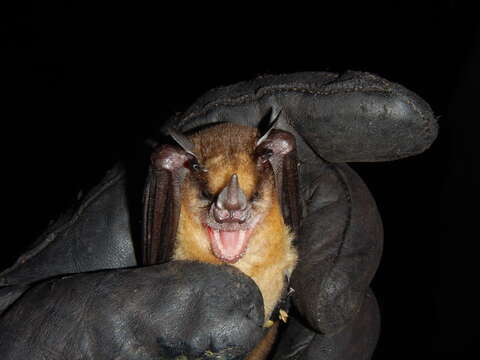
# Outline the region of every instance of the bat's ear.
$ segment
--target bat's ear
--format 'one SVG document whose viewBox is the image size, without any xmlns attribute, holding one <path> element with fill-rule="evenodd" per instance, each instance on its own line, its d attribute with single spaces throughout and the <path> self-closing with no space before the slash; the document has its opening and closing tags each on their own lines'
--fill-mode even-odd
<svg viewBox="0 0 480 360">
<path fill-rule="evenodd" d="M 189 172 L 189 166 L 192 156 L 184 150 L 170 145 L 163 145 L 156 148 L 151 156 L 151 163 L 145 189 L 144 198 L 144 213 L 142 247 L 142 261 L 143 265 L 150 265 L 169 261 L 173 255 L 174 245 L 180 211 L 180 189 L 186 174 Z"/>
<path fill-rule="evenodd" d="M 276 129 L 277 130 L 281 130 L 289 132 L 289 127 L 284 118 L 280 116 L 282 114 L 282 110 L 281 108 L 277 111 L 271 109 L 269 118 L 268 119 L 268 127 L 267 129 L 261 137 L 257 140 L 256 144 L 257 146 L 267 139 L 268 139 L 272 131 Z"/>
<path fill-rule="evenodd" d="M 194 146 L 192 142 L 183 134 L 172 128 L 168 128 L 167 132 L 176 142 L 185 152 L 195 157 L 197 157 L 194 152 Z"/>
<path fill-rule="evenodd" d="M 166 130 L 173 139 L 189 157 L 189 166 L 191 170 L 196 171 L 207 172 L 207 169 L 200 164 L 199 159 L 197 155 L 194 151 L 194 144 L 183 134 L 172 128 Z"/>
<path fill-rule="evenodd" d="M 281 112 L 278 112 L 275 117 L 271 128 L 257 141 L 256 150 L 257 158 L 263 162 L 269 161 L 274 173 L 276 190 L 279 195 L 282 206 L 282 211 L 285 222 L 293 231 L 296 235 L 299 227 L 300 212 L 299 206 L 297 162 L 295 137 L 290 132 L 282 129 L 289 129 L 284 125 L 285 120 L 280 116 Z"/>
</svg>

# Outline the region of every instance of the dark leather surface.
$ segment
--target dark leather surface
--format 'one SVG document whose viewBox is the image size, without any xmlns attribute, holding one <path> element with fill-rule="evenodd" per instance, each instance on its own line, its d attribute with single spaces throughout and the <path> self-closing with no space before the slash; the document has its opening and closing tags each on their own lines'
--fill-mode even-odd
<svg viewBox="0 0 480 360">
<path fill-rule="evenodd" d="M 183 131 L 218 122 L 229 121 L 257 126 L 273 111 L 283 110 L 280 114 L 289 125 L 297 140 L 302 217 L 300 231 L 296 239 L 300 260 L 292 276 L 294 316 L 282 336 L 275 356 L 279 359 L 368 359 L 373 351 L 378 336 L 379 322 L 378 310 L 368 286 L 378 266 L 382 247 L 382 224 L 374 201 L 365 185 L 348 166 L 338 162 L 391 160 L 416 154 L 428 148 L 435 137 L 437 130 L 434 117 L 428 105 L 407 89 L 370 74 L 350 72 L 341 76 L 329 73 L 304 73 L 273 77 L 269 76 L 212 91 L 203 96 L 185 113 L 170 120 L 167 126 L 174 126 Z M 51 282 L 38 284 L 30 291 L 27 284 L 59 274 L 80 273 L 93 270 L 122 268 L 136 265 L 129 207 L 125 193 L 126 174 L 117 168 L 72 212 L 59 221 L 14 266 L 0 274 L 0 284 L 9 286 L 0 289 L 1 304 L 6 309 L 0 319 L 4 334 L 17 331 L 15 324 L 23 331 L 31 331 L 18 322 L 41 318 L 48 332 L 56 333 L 56 325 L 64 331 L 83 319 L 67 317 L 57 318 L 43 314 L 56 300 L 64 301 L 64 292 L 47 292 Z M 93 299 L 109 285 L 107 280 L 98 287 L 89 282 L 101 275 L 74 275 L 76 290 Z M 120 331 L 109 335 L 103 350 L 114 349 L 117 342 L 129 343 L 132 333 Z M 127 312 L 132 318 L 117 318 L 119 329 L 135 322 L 137 312 Z M 184 321 L 179 317 L 175 326 L 186 330 L 193 314 L 188 311 Z M 101 303 L 107 313 L 108 301 L 121 301 L 129 293 L 119 292 L 119 298 L 106 297 Z M 85 325 L 84 331 L 110 321 L 102 316 Z M 24 354 L 10 335 L 10 354 Z M 247 348 L 249 339 L 239 338 L 235 342 L 239 347 Z M 37 342 L 22 342 L 33 355 Z M 78 338 L 71 338 L 72 346 L 85 346 Z M 171 307 L 175 317 L 180 315 L 184 309 Z M 160 316 L 166 308 L 157 308 L 151 313 Z M 165 293 L 159 291 L 157 301 L 161 303 Z M 200 314 L 206 309 L 200 305 L 194 310 Z M 58 283 L 69 289 L 69 281 Z M 209 333 L 208 320 L 203 331 Z M 224 288 L 225 294 L 236 290 Z M 136 328 L 145 326 L 142 319 Z M 184 344 L 185 352 L 192 348 Z M 131 290 L 134 284 L 125 284 Z M 173 329 L 171 339 L 176 339 Z M 160 349 L 172 349 L 170 345 Z M 105 270 L 113 272 L 125 270 Z"/>
<path fill-rule="evenodd" d="M 11 305 L 0 321 L 0 353 L 2 359 L 147 359 L 172 358 L 182 354 L 192 359 L 200 357 L 208 350 L 211 357 L 222 359 L 232 359 L 243 356 L 251 350 L 262 334 L 263 314 L 263 304 L 260 292 L 253 281 L 232 267 L 186 262 L 173 262 L 168 264 L 131 269 L 111 270 L 67 276 L 39 283 L 29 289 Z"/>
<path fill-rule="evenodd" d="M 9 285 L 29 283 L 60 274 L 78 273 L 102 269 L 130 267 L 136 265 L 136 259 L 132 239 L 126 189 L 126 175 L 122 166 L 117 166 L 109 172 L 99 185 L 90 191 L 76 208 L 62 216 L 58 221 L 39 238 L 31 250 L 22 255 L 12 267 L 0 273 L 0 285 Z"/>
<path fill-rule="evenodd" d="M 245 123 L 254 126 L 271 111 L 277 113 L 282 108 L 282 113 L 292 125 L 318 155 L 331 162 L 381 161 L 398 159 L 420 153 L 430 146 L 437 134 L 437 125 L 431 109 L 428 104 L 415 94 L 402 86 L 368 73 L 348 71 L 342 75 L 324 72 L 314 73 L 300 73 L 260 77 L 254 80 L 212 90 L 195 102 L 188 111 L 170 120 L 166 125 L 188 130 L 207 124 L 225 121 Z"/>
<path fill-rule="evenodd" d="M 297 319 L 293 318 L 287 325 L 281 337 L 273 358 L 275 360 L 309 360 L 313 359 L 320 360 L 366 360 L 370 359 L 372 355 L 379 336 L 380 328 L 380 316 L 378 306 L 374 295 L 369 291 L 366 296 L 362 306 L 359 311 L 354 320 L 334 333 L 324 334 L 318 333 L 308 328 Z"/>
<path fill-rule="evenodd" d="M 298 238 L 298 247 L 300 260 L 292 276 L 291 285 L 295 290 L 293 301 L 298 310 L 313 328 L 322 333 L 332 333 L 354 319 L 364 300 L 366 292 L 380 261 L 383 237 L 382 224 L 374 201 L 365 185 L 355 173 L 346 165 L 316 164 L 309 176 L 315 176 L 315 182 L 302 188 L 306 212 Z"/>
</svg>

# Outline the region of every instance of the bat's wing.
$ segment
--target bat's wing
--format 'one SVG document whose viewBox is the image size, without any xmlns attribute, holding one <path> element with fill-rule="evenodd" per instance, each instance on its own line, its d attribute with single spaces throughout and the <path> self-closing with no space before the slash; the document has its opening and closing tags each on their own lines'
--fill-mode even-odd
<svg viewBox="0 0 480 360">
<path fill-rule="evenodd" d="M 260 139 L 257 146 L 257 150 L 260 154 L 267 152 L 270 154 L 269 160 L 273 170 L 275 178 L 275 185 L 280 198 L 284 220 L 294 233 L 298 233 L 300 217 L 297 164 L 296 148 L 295 137 L 287 131 L 274 128 L 268 132 L 268 135 Z"/>
<path fill-rule="evenodd" d="M 284 220 L 294 233 L 294 234 L 298 234 L 300 223 L 300 215 L 298 185 L 298 174 L 297 169 L 298 163 L 295 148 L 291 152 L 283 157 L 281 174 L 276 175 L 275 177 L 282 176 L 281 187 L 282 187 L 280 191 L 281 195 L 282 210 L 283 212 Z"/>
<path fill-rule="evenodd" d="M 144 195 L 144 223 L 142 244 L 141 248 L 142 252 L 142 264 L 148 265 L 166 262 L 170 259 L 173 253 L 176 233 L 180 211 L 180 189 L 187 170 L 184 165 L 188 160 L 188 155 L 185 151 L 169 146 L 163 146 L 156 149 L 152 155 L 150 168 Z"/>
</svg>

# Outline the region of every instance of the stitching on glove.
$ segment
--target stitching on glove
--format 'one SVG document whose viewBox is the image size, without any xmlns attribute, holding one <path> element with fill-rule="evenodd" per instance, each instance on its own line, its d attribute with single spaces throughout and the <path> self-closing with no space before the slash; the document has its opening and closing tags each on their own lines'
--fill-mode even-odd
<svg viewBox="0 0 480 360">
<path fill-rule="evenodd" d="M 189 121 L 203 116 L 214 109 L 221 106 L 231 106 L 242 105 L 255 102 L 267 96 L 285 93 L 301 93 L 314 96 L 327 96 L 336 95 L 341 93 L 346 94 L 357 92 L 376 93 L 385 93 L 390 94 L 395 93 L 403 98 L 402 100 L 410 106 L 414 112 L 418 114 L 422 122 L 423 133 L 421 133 L 421 137 L 428 142 L 431 139 L 433 128 L 425 115 L 411 99 L 398 91 L 384 79 L 373 77 L 377 81 L 381 80 L 385 88 L 377 86 L 367 87 L 363 88 L 359 86 L 348 89 L 338 89 L 326 91 L 320 91 L 296 86 L 287 88 L 278 88 L 278 86 L 273 88 L 260 88 L 253 95 L 249 94 L 244 95 L 233 98 L 229 98 L 216 102 L 206 104 L 202 110 L 191 113 L 182 118 L 182 115 L 177 117 L 179 125 L 183 126 Z M 402 154 L 391 155 L 395 158 L 402 158 Z M 412 151 L 404 154 L 405 155 L 412 154 Z"/>
</svg>

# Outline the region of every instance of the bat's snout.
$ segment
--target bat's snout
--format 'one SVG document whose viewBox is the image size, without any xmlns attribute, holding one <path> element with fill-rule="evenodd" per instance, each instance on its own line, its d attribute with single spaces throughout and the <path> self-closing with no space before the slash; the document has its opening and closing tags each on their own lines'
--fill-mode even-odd
<svg viewBox="0 0 480 360">
<path fill-rule="evenodd" d="M 231 222 L 243 222 L 247 219 L 249 210 L 249 204 L 246 196 L 242 189 L 240 188 L 237 175 L 233 174 L 229 182 L 222 190 L 218 196 L 217 199 L 213 205 L 213 213 L 215 220 L 220 223 Z"/>
<path fill-rule="evenodd" d="M 245 255 L 248 245 L 249 239 L 256 225 L 260 219 L 259 215 L 255 215 L 251 204 L 248 200 L 245 194 L 239 185 L 238 176 L 234 174 L 227 185 L 220 192 L 216 200 L 211 206 L 205 222 L 205 227 L 207 231 L 212 251 L 216 257 L 227 263 L 235 263 Z"/>
</svg>

